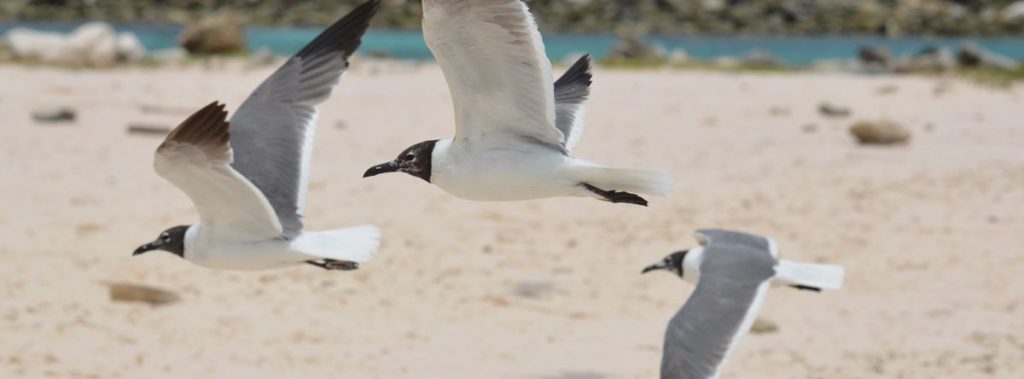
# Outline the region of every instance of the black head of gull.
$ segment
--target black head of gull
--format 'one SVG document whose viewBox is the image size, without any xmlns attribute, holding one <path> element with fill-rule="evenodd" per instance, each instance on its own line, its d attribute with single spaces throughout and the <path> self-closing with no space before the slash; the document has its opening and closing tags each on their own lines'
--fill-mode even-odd
<svg viewBox="0 0 1024 379">
<path fill-rule="evenodd" d="M 180 225 L 168 229 L 162 232 L 156 240 L 145 244 L 137 248 L 132 255 L 137 256 L 153 250 L 163 250 L 174 254 L 180 257 L 184 258 L 184 244 L 186 232 L 190 226 L 187 225 Z"/>
<path fill-rule="evenodd" d="M 403 172 L 413 176 L 418 177 L 428 182 L 431 182 L 432 166 L 432 154 L 435 146 L 438 140 L 430 140 L 415 144 L 406 149 L 395 159 L 391 161 L 371 167 L 364 173 L 363 178 L 370 177 L 385 173 L 396 172 Z"/>
<path fill-rule="evenodd" d="M 684 267 L 684 262 L 689 250 L 683 250 L 671 254 L 665 257 L 663 260 L 648 266 L 643 269 L 642 273 L 646 273 L 657 270 L 666 270 L 671 272 L 680 277 L 683 277 Z"/>
</svg>

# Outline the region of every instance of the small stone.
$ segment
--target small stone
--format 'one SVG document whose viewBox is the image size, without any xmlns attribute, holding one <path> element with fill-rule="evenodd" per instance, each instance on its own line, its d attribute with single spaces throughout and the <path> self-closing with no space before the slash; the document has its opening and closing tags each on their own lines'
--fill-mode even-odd
<svg viewBox="0 0 1024 379">
<path fill-rule="evenodd" d="M 890 145 L 907 143 L 911 137 L 910 131 L 905 127 L 895 122 L 888 120 L 880 120 L 876 121 L 860 121 L 855 123 L 850 127 L 850 131 L 860 144 L 865 144 Z"/>
<path fill-rule="evenodd" d="M 76 118 L 76 110 L 67 106 L 46 106 L 37 108 L 32 111 L 32 117 L 35 121 L 55 123 L 60 122 L 73 122 Z"/>
<path fill-rule="evenodd" d="M 818 106 L 819 113 L 823 115 L 828 117 L 841 118 L 850 116 L 852 112 L 850 108 L 833 104 L 828 102 L 823 102 Z"/>
<path fill-rule="evenodd" d="M 555 287 L 552 283 L 543 281 L 524 281 L 516 284 L 513 291 L 516 296 L 527 298 L 536 299 L 545 297 L 554 291 Z"/>
<path fill-rule="evenodd" d="M 815 124 L 805 124 L 801 129 L 803 132 L 808 134 L 815 133 L 819 127 Z"/>
<path fill-rule="evenodd" d="M 751 328 L 750 332 L 754 334 L 766 334 L 778 332 L 779 328 L 775 322 L 765 319 L 761 318 L 757 318 Z"/>
<path fill-rule="evenodd" d="M 105 284 L 109 287 L 110 299 L 115 302 L 135 302 L 144 303 L 155 306 L 171 304 L 180 301 L 180 296 L 173 292 L 155 287 L 121 282 L 110 282 Z"/>
<path fill-rule="evenodd" d="M 170 133 L 172 129 L 170 127 L 157 125 L 134 124 L 127 127 L 127 133 L 129 134 L 148 135 L 161 137 L 165 136 Z"/>
<path fill-rule="evenodd" d="M 769 109 L 769 113 L 771 116 L 780 117 L 789 116 L 791 112 L 789 108 L 780 106 L 774 106 Z"/>
</svg>

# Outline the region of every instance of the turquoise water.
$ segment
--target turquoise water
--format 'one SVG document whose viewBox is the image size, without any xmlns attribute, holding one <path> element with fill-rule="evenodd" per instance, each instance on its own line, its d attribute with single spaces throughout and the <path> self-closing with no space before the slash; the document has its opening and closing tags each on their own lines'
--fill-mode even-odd
<svg viewBox="0 0 1024 379">
<path fill-rule="evenodd" d="M 754 50 L 766 51 L 789 63 L 805 65 L 816 60 L 855 57 L 857 48 L 862 45 L 885 46 L 898 55 L 914 53 L 928 46 L 944 46 L 954 48 L 965 41 L 972 41 L 988 49 L 1019 59 L 1024 59 L 1024 37 L 966 38 L 931 37 L 910 37 L 894 39 L 871 36 L 773 37 L 668 36 L 658 36 L 647 39 L 670 50 L 682 49 L 692 56 L 705 59 L 726 56 L 739 56 Z M 431 56 L 419 32 L 403 31 L 373 30 L 368 33 L 361 49 L 362 53 L 377 52 L 401 59 L 430 60 Z M 250 50 L 266 48 L 277 54 L 289 55 L 297 51 L 323 29 L 318 27 L 249 27 L 246 31 Z M 581 53 L 589 53 L 597 57 L 604 57 L 617 40 L 614 36 L 595 34 L 568 34 L 546 33 L 544 37 L 548 55 L 556 61 Z M 149 50 L 156 50 L 175 47 L 175 38 L 182 28 L 177 25 L 125 25 L 116 25 L 118 31 L 134 31 Z M 74 28 L 78 23 L 21 23 L 0 21 L 0 34 L 17 25 L 45 30 L 66 32 Z"/>
</svg>

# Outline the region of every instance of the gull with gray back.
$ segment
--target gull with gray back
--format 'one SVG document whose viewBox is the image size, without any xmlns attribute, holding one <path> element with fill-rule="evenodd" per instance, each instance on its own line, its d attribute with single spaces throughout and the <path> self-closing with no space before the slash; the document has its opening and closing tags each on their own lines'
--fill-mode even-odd
<svg viewBox="0 0 1024 379">
<path fill-rule="evenodd" d="M 200 223 L 172 227 L 161 233 L 157 239 L 136 249 L 133 256 L 161 249 L 199 265 L 215 269 L 255 270 L 309 264 L 326 269 L 355 269 L 375 253 L 379 243 L 379 231 L 373 225 L 318 232 L 304 231 L 302 222 L 314 131 L 318 113 L 316 107 L 328 98 L 349 65 L 349 58 L 360 45 L 362 37 L 380 6 L 380 0 L 369 0 L 325 30 L 256 88 L 228 121 L 224 105 L 213 102 L 189 117 L 170 133 L 156 151 L 154 165 L 156 172 L 183 191 L 193 202 L 199 214 Z"/>
<path fill-rule="evenodd" d="M 682 307 L 670 320 L 665 334 L 661 370 L 661 379 L 704 379 L 717 377 L 729 356 L 752 326 L 769 286 L 780 285 L 817 292 L 823 289 L 840 289 L 846 271 L 840 266 L 804 263 L 778 259 L 776 245 L 771 239 L 741 232 L 703 228 L 695 233 L 700 246 L 671 254 L 659 262 L 644 268 L 643 273 L 659 270 L 669 271 L 687 281 L 696 284 L 696 288 Z"/>
</svg>

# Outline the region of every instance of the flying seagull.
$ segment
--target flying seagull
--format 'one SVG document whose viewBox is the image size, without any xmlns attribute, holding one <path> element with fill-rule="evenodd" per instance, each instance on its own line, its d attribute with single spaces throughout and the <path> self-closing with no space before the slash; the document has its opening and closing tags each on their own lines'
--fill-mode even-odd
<svg viewBox="0 0 1024 379">
<path fill-rule="evenodd" d="M 202 266 L 219 269 L 254 270 L 277 268 L 306 263 L 325 269 L 352 270 L 372 256 L 379 245 L 379 231 L 373 225 L 319 232 L 303 231 L 302 216 L 308 181 L 308 173 L 318 105 L 328 98 L 349 64 L 347 59 L 361 45 L 361 38 L 380 5 L 380 0 L 369 0 L 330 26 L 270 76 L 242 103 L 228 123 L 223 105 L 213 102 L 189 117 L 172 131 L 156 151 L 154 167 L 157 173 L 185 192 L 197 208 L 200 223 L 172 227 L 161 233 L 157 239 L 136 249 L 133 256 L 156 250 L 164 250 Z"/>
<path fill-rule="evenodd" d="M 647 205 L 647 201 L 635 193 L 663 195 L 671 191 L 672 181 L 664 171 L 611 168 L 572 157 L 571 152 L 582 132 L 582 102 L 590 91 L 589 57 L 585 57 L 557 83 L 553 83 L 552 72 L 537 25 L 524 3 L 519 0 L 424 0 L 423 36 L 446 77 L 454 105 L 456 132 L 453 138 L 421 142 L 406 149 L 394 160 L 372 167 L 365 172 L 364 178 L 390 172 L 404 172 L 434 184 L 452 195 L 477 201 L 510 201 L 563 196 L 592 197 L 606 201 Z"/>
<path fill-rule="evenodd" d="M 746 233 L 722 230 L 703 229 L 694 234 L 701 246 L 671 254 L 659 262 L 644 268 L 644 273 L 656 270 L 668 270 L 685 280 L 696 284 L 696 288 L 683 306 L 669 322 L 665 336 L 661 369 L 661 379 L 697 379 L 716 378 L 729 355 L 752 326 L 769 286 L 782 285 L 805 290 L 840 289 L 846 271 L 840 266 L 804 263 L 777 259 L 776 245 L 771 239 Z"/>
</svg>

